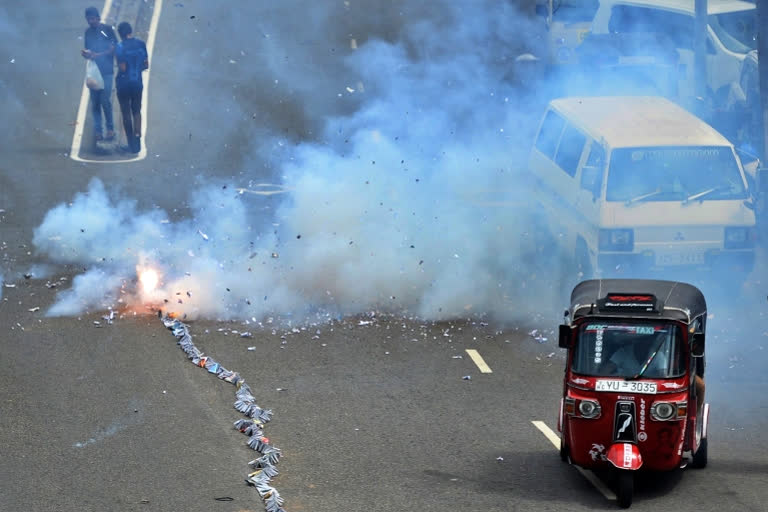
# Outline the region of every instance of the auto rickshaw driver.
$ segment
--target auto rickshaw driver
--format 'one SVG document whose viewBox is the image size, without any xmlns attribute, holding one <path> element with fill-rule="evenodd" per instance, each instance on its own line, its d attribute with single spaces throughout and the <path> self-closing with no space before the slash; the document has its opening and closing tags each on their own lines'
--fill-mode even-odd
<svg viewBox="0 0 768 512">
<path fill-rule="evenodd" d="M 645 371 L 651 370 L 650 375 L 656 376 L 666 374 L 668 367 L 667 357 L 662 345 L 664 339 L 659 337 L 666 335 L 661 333 L 657 336 L 637 335 L 633 333 L 615 333 L 614 342 L 618 347 L 603 365 L 603 371 L 608 375 L 619 375 L 630 377 L 638 374 L 643 370 L 643 366 L 651 356 L 654 350 L 658 350 L 651 363 Z"/>
<path fill-rule="evenodd" d="M 703 360 L 695 360 L 696 368 L 696 373 L 694 381 L 697 399 L 698 409 L 700 410 L 702 405 L 705 403 L 705 392 L 704 369 L 704 364 Z M 689 329 L 689 337 L 691 337 L 696 331 L 697 324 L 692 324 Z"/>
</svg>

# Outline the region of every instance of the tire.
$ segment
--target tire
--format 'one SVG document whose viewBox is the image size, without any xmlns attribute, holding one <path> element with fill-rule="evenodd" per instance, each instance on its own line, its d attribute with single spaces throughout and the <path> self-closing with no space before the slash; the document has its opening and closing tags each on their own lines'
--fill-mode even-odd
<svg viewBox="0 0 768 512">
<path fill-rule="evenodd" d="M 698 450 L 694 453 L 692 458 L 691 467 L 697 469 L 702 469 L 706 467 L 708 458 L 707 453 L 707 438 L 702 438 Z"/>
<path fill-rule="evenodd" d="M 569 459 L 568 448 L 565 442 L 564 438 L 561 438 L 560 447 L 560 457 L 563 462 L 569 462 Z"/>
<path fill-rule="evenodd" d="M 617 481 L 617 499 L 618 505 L 622 508 L 628 508 L 631 506 L 634 492 L 634 472 L 629 470 L 619 470 Z"/>
</svg>

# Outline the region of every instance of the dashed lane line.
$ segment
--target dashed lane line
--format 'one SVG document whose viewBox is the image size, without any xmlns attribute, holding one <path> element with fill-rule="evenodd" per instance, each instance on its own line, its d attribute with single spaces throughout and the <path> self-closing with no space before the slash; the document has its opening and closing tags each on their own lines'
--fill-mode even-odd
<svg viewBox="0 0 768 512">
<path fill-rule="evenodd" d="M 593 472 L 574 465 L 577 470 L 604 495 L 607 500 L 616 500 L 616 496 Z M 532 424 L 542 432 L 545 436 L 555 447 L 558 451 L 560 448 L 560 437 L 554 432 L 542 421 L 532 421 Z"/>
<path fill-rule="evenodd" d="M 481 373 L 492 373 L 491 369 L 485 362 L 482 357 L 477 350 L 473 349 L 465 349 L 466 352 L 470 357 L 479 369 L 480 369 Z"/>
</svg>

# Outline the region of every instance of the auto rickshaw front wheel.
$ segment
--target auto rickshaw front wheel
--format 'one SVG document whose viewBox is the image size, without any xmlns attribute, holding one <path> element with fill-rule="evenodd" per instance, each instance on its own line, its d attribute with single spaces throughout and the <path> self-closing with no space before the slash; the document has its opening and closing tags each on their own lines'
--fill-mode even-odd
<svg viewBox="0 0 768 512">
<path fill-rule="evenodd" d="M 634 471 L 628 470 L 618 470 L 617 481 L 617 499 L 618 505 L 622 508 L 628 508 L 631 506 L 634 492 Z"/>
<path fill-rule="evenodd" d="M 707 463 L 707 437 L 701 439 L 698 449 L 693 455 L 691 463 L 692 468 L 700 469 L 706 467 Z"/>
</svg>

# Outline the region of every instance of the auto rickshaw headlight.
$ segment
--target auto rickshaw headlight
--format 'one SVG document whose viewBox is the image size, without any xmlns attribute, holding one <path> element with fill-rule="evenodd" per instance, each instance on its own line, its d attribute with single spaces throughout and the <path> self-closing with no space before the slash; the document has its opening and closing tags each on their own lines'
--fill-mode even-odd
<svg viewBox="0 0 768 512">
<path fill-rule="evenodd" d="M 650 413 L 653 419 L 660 421 L 664 421 L 669 420 L 677 416 L 677 409 L 676 404 L 668 402 L 657 402 L 652 405 L 650 409 Z"/>
<path fill-rule="evenodd" d="M 578 407 L 580 415 L 585 418 L 595 418 L 599 416 L 601 411 L 601 408 L 598 402 L 593 400 L 581 400 Z"/>
</svg>

